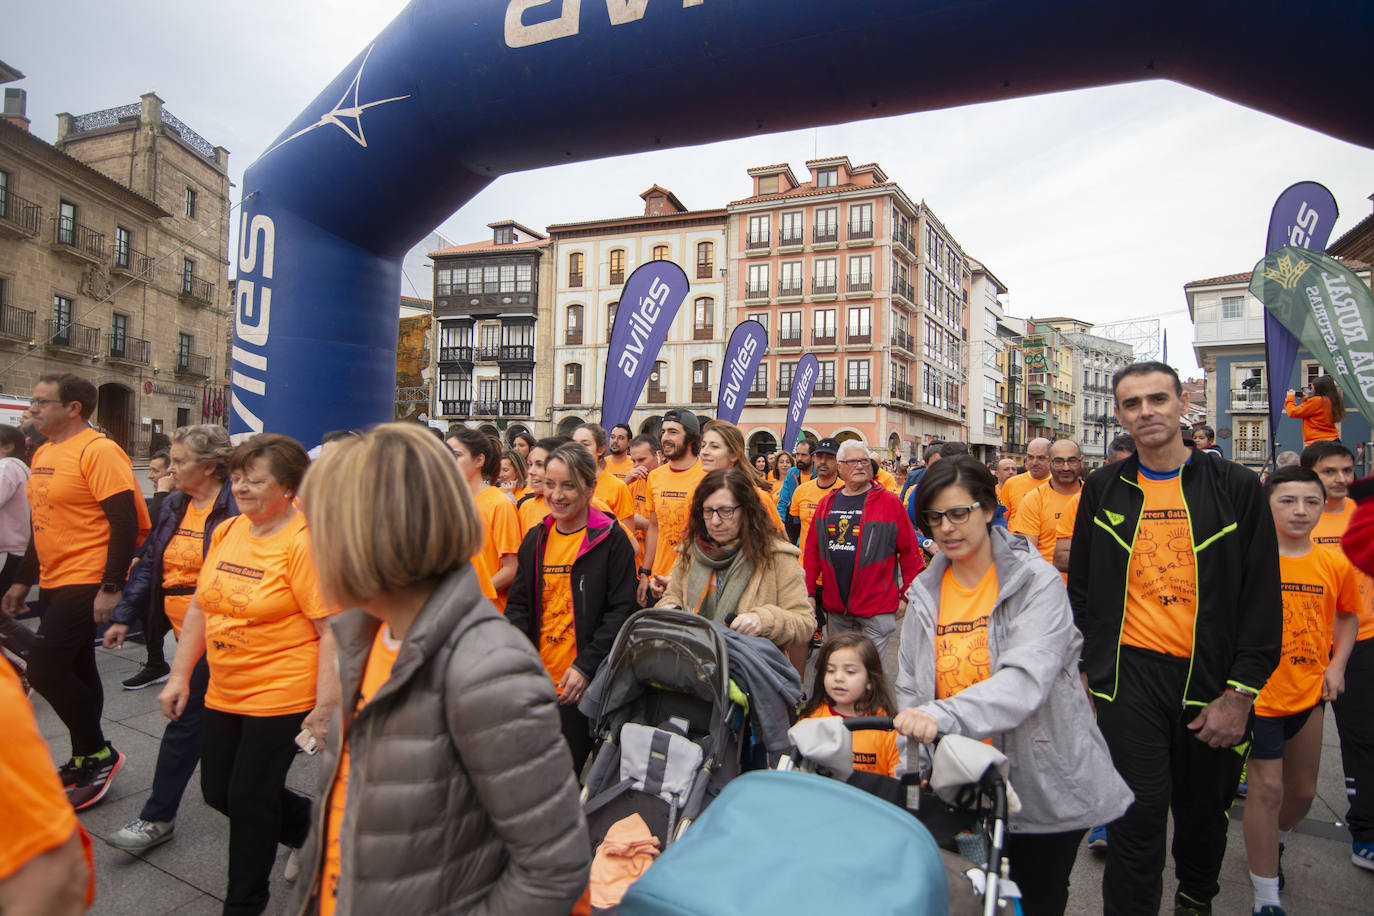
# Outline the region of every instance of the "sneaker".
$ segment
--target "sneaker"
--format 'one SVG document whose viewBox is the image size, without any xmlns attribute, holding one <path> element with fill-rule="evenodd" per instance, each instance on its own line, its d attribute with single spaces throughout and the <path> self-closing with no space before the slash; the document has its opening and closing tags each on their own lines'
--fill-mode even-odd
<svg viewBox="0 0 1374 916">
<path fill-rule="evenodd" d="M 1211 916 L 1212 910 L 1210 902 L 1200 903 L 1190 898 L 1180 891 L 1175 894 L 1174 916 Z"/>
<path fill-rule="evenodd" d="M 1242 799 L 1246 798 L 1248 793 L 1247 776 L 1247 765 L 1243 765 L 1241 776 L 1237 787 L 1236 796 Z"/>
<path fill-rule="evenodd" d="M 818 649 L 823 645 L 824 639 L 824 635 L 823 628 L 818 625 L 814 630 L 809 643 L 809 649 Z"/>
<path fill-rule="evenodd" d="M 118 848 L 130 851 L 140 851 L 154 847 L 170 839 L 174 831 L 174 822 L 170 821 L 165 822 L 149 821 L 139 818 L 128 824 L 111 836 L 109 842 Z"/>
<path fill-rule="evenodd" d="M 1352 853 L 1351 860 L 1354 865 L 1360 868 L 1374 871 L 1374 842 L 1353 842 L 1352 847 Z"/>
<path fill-rule="evenodd" d="M 301 851 L 297 848 L 291 848 L 283 869 L 283 880 L 289 883 L 294 882 L 298 877 L 300 870 L 299 856 Z"/>
<path fill-rule="evenodd" d="M 1284 908 L 1278 905 L 1267 905 L 1257 910 L 1253 910 L 1253 916 L 1286 916 Z"/>
<path fill-rule="evenodd" d="M 1106 850 L 1108 846 L 1107 830 L 1105 825 L 1099 825 L 1092 828 L 1089 832 L 1087 840 L 1088 849 L 1099 850 Z"/>
<path fill-rule="evenodd" d="M 58 767 L 58 773 L 65 791 L 76 785 L 79 777 L 80 767 L 77 758 L 73 757 Z"/>
<path fill-rule="evenodd" d="M 67 796 L 76 811 L 82 811 L 100 801 L 108 791 L 112 778 L 122 766 L 126 757 L 107 742 L 106 748 L 97 754 L 85 756 L 79 760 L 76 783 L 67 789 Z"/>
<path fill-rule="evenodd" d="M 164 664 L 158 668 L 152 668 L 146 665 L 142 667 L 136 674 L 121 682 L 125 690 L 137 690 L 155 684 L 167 681 L 170 673 L 170 667 Z"/>
</svg>

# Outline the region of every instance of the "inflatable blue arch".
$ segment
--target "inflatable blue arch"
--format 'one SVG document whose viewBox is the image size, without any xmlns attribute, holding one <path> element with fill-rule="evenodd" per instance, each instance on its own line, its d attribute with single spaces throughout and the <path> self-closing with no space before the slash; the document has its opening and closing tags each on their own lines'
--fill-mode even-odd
<svg viewBox="0 0 1374 916">
<path fill-rule="evenodd" d="M 499 175 L 553 164 L 1076 88 L 1159 78 L 1174 80 L 1366 147 L 1374 147 L 1374 120 L 1368 108 L 1374 3 L 1316 0 L 1300 5 L 1260 2 L 1049 0 L 864 0 L 852 4 L 817 0 L 415 0 L 340 73 L 246 172 L 241 216 L 232 365 L 231 432 L 280 431 L 313 445 L 328 429 L 388 420 L 392 415 L 401 257 L 409 248 Z"/>
</svg>

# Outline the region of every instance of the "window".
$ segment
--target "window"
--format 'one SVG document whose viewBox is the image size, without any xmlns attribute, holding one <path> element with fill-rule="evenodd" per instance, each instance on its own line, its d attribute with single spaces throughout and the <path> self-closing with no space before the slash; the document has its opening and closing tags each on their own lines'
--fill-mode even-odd
<svg viewBox="0 0 1374 916">
<path fill-rule="evenodd" d="M 445 268 L 436 268 L 434 275 L 434 291 L 436 296 L 444 296 L 449 294 L 451 287 L 451 282 L 452 270 Z"/>
<path fill-rule="evenodd" d="M 1235 297 L 1222 297 L 1221 302 L 1221 317 L 1223 320 L 1236 319 L 1244 318 L 1244 303 L 1245 301 L 1243 296 L 1237 296 Z"/>
<path fill-rule="evenodd" d="M 515 292 L 515 265 L 511 264 L 499 265 L 499 291 L 504 293 Z"/>
<path fill-rule="evenodd" d="M 699 359 L 692 362 L 692 398 L 693 403 L 709 402 L 711 394 L 711 361 L 707 359 Z"/>
<path fill-rule="evenodd" d="M 8 218 L 10 214 L 8 209 L 9 175 L 8 171 L 0 170 L 0 218 Z"/>
<path fill-rule="evenodd" d="M 579 252 L 569 253 L 568 264 L 568 269 L 569 273 L 568 284 L 571 287 L 583 287 L 584 269 L 584 255 Z"/>
<path fill-rule="evenodd" d="M 856 291 L 862 291 L 871 290 L 873 286 L 872 261 L 871 255 L 859 255 L 849 257 L 848 265 L 847 290 Z"/>
<path fill-rule="evenodd" d="M 531 322 L 518 321 L 503 322 L 501 326 L 501 346 L 507 353 L 509 358 L 533 358 L 534 334 L 534 327 Z M 518 352 L 516 348 L 525 348 L 525 353 Z"/>
<path fill-rule="evenodd" d="M 194 273 L 194 261 L 188 258 L 183 258 L 182 283 L 182 290 L 183 294 L 191 294 L 193 285 Z"/>
<path fill-rule="evenodd" d="M 833 397 L 835 392 L 835 360 L 823 360 L 818 363 L 819 371 L 814 393 L 821 396 Z"/>
<path fill-rule="evenodd" d="M 828 168 L 817 171 L 817 188 L 823 188 L 834 187 L 838 185 L 838 168 Z"/>
<path fill-rule="evenodd" d="M 786 397 L 790 395 L 793 385 L 797 362 L 779 362 L 778 393 L 778 397 Z"/>
<path fill-rule="evenodd" d="M 873 207 L 871 203 L 850 205 L 849 212 L 849 223 L 848 234 L 850 238 L 871 238 L 873 234 Z"/>
<path fill-rule="evenodd" d="M 758 179 L 758 193 L 760 196 L 777 194 L 779 190 L 779 176 L 775 175 L 763 176 Z"/>
<path fill-rule="evenodd" d="M 177 367 L 178 371 L 187 371 L 190 367 L 193 344 L 193 339 L 192 335 L 182 332 L 179 335 L 177 356 L 178 354 Z"/>
<path fill-rule="evenodd" d="M 76 206 L 68 201 L 59 201 L 59 216 L 57 230 L 57 240 L 59 244 L 74 246 L 76 242 Z"/>
<path fill-rule="evenodd" d="M 766 298 L 769 294 L 769 264 L 750 264 L 748 268 L 746 298 Z"/>
<path fill-rule="evenodd" d="M 499 413 L 499 378 L 479 378 L 477 382 L 478 386 L 478 394 L 475 412 L 480 414 L 495 415 Z"/>
<path fill-rule="evenodd" d="M 114 266 L 126 270 L 130 268 L 130 231 L 121 226 L 117 226 L 115 237 Z"/>
<path fill-rule="evenodd" d="M 709 297 L 700 297 L 694 301 L 694 339 L 701 340 L 711 340 L 714 335 L 714 301 Z"/>
<path fill-rule="evenodd" d="M 836 276 L 837 262 L 835 258 L 816 259 L 813 263 L 813 281 L 812 294 L 837 292 Z"/>
<path fill-rule="evenodd" d="M 847 318 L 847 341 L 853 343 L 867 343 L 871 341 L 871 310 L 869 306 L 849 308 Z"/>
<path fill-rule="evenodd" d="M 70 327 L 72 319 L 72 299 L 55 295 L 53 302 L 53 342 L 61 346 L 70 346 Z"/>
<path fill-rule="evenodd" d="M 565 313 L 565 345 L 580 345 L 583 341 L 583 326 L 584 308 L 580 303 L 567 306 Z"/>
<path fill-rule="evenodd" d="M 465 268 L 454 268 L 451 273 L 452 275 L 452 293 L 457 294 L 466 294 L 469 290 L 469 271 Z"/>
<path fill-rule="evenodd" d="M 711 279 L 714 273 L 714 247 L 712 242 L 708 241 L 698 242 L 696 249 L 696 262 L 697 266 L 696 275 L 697 279 Z"/>
<path fill-rule="evenodd" d="M 446 370 L 441 369 L 439 380 L 438 392 L 440 413 L 447 415 L 460 415 L 469 413 L 471 398 L 471 376 L 466 372 L 454 369 Z"/>
<path fill-rule="evenodd" d="M 770 243 L 770 230 L 771 218 L 769 214 L 749 215 L 747 223 L 746 247 L 751 249 L 758 248 L 767 248 Z"/>
<path fill-rule="evenodd" d="M 578 363 L 569 363 L 565 365 L 564 404 L 582 404 L 582 365 Z"/>
<path fill-rule="evenodd" d="M 516 292 L 532 292 L 532 265 L 526 264 L 516 265 Z"/>
<path fill-rule="evenodd" d="M 778 332 L 778 346 L 801 346 L 802 328 L 802 311 L 781 311 Z"/>
<path fill-rule="evenodd" d="M 116 312 L 112 316 L 112 321 L 109 342 L 109 356 L 120 358 L 127 356 L 127 337 L 128 315 Z"/>
<path fill-rule="evenodd" d="M 196 210 L 197 192 L 188 186 L 185 190 L 185 216 L 193 219 L 196 215 Z"/>
<path fill-rule="evenodd" d="M 655 362 L 653 370 L 650 375 L 647 390 L 647 398 L 650 403 L 666 403 L 668 371 L 666 362 L 659 360 Z"/>
<path fill-rule="evenodd" d="M 472 329 L 470 325 L 453 322 L 441 322 L 439 328 L 439 363 L 457 362 L 464 359 L 471 360 Z"/>
<path fill-rule="evenodd" d="M 617 248 L 609 252 L 609 278 L 608 282 L 612 284 L 619 284 L 624 282 L 625 278 L 625 250 Z"/>
<path fill-rule="evenodd" d="M 503 414 L 525 416 L 529 415 L 533 398 L 533 375 L 531 371 L 522 370 L 502 374 L 499 380 Z"/>
<path fill-rule="evenodd" d="M 837 240 L 838 209 L 833 207 L 819 209 L 815 210 L 815 225 L 813 233 L 813 243 L 832 242 Z"/>
<path fill-rule="evenodd" d="M 514 229 L 510 226 L 497 227 L 494 231 L 494 244 L 499 245 L 508 245 L 514 243 Z"/>
<path fill-rule="evenodd" d="M 652 260 L 659 261 L 669 260 L 669 245 L 655 245 L 652 250 Z"/>
<path fill-rule="evenodd" d="M 781 222 L 781 232 L 780 245 L 803 245 L 804 238 L 803 223 L 805 214 L 801 211 L 782 213 Z"/>
<path fill-rule="evenodd" d="M 778 295 L 783 296 L 799 296 L 803 295 L 802 262 L 798 261 L 783 262 L 780 266 L 780 275 Z"/>
<path fill-rule="evenodd" d="M 480 348 L 484 359 L 494 359 L 499 351 L 501 327 L 500 322 L 490 322 L 480 326 L 479 331 Z"/>
<path fill-rule="evenodd" d="M 766 398 L 768 395 L 768 364 L 765 361 L 758 366 L 747 395 L 749 397 L 759 397 Z"/>
<path fill-rule="evenodd" d="M 765 330 L 767 330 L 769 326 L 769 314 L 765 312 L 763 313 L 750 313 L 746 315 L 746 319 L 755 321 L 762 325 Z"/>
<path fill-rule="evenodd" d="M 487 265 L 482 268 L 483 286 L 482 291 L 485 293 L 496 293 L 500 291 L 500 268 L 496 265 Z"/>
<path fill-rule="evenodd" d="M 606 341 L 609 343 L 613 334 L 618 310 L 618 301 L 614 301 L 607 304 L 607 320 Z"/>
<path fill-rule="evenodd" d="M 835 344 L 836 326 L 836 313 L 834 309 L 818 309 L 813 312 L 813 324 L 812 345 L 831 345 Z"/>
</svg>

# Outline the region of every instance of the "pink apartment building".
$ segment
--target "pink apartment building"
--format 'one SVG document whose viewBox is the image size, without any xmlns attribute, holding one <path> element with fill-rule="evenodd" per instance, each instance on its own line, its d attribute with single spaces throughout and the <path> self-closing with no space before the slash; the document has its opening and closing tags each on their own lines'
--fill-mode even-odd
<svg viewBox="0 0 1374 916">
<path fill-rule="evenodd" d="M 805 352 L 816 353 L 821 371 L 803 429 L 811 437 L 857 438 L 896 458 L 916 454 L 924 441 L 966 439 L 967 300 L 971 274 L 966 255 L 924 203 L 914 203 L 876 164 L 852 165 L 846 156 L 807 161 L 809 180 L 800 183 L 787 164 L 751 168 L 752 195 L 727 206 L 728 296 L 731 324 L 755 318 L 769 330 L 769 346 L 740 422 L 752 453 L 779 448 L 796 363 Z"/>
</svg>

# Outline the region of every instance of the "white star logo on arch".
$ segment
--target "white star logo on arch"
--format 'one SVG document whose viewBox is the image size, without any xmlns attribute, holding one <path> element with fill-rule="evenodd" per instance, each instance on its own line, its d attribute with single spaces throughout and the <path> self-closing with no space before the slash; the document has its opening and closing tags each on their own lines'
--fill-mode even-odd
<svg viewBox="0 0 1374 916">
<path fill-rule="evenodd" d="M 334 107 L 323 115 L 314 123 L 294 133 L 273 146 L 262 155 L 267 155 L 284 145 L 318 128 L 331 125 L 336 126 L 363 148 L 368 146 L 362 123 L 362 113 L 370 108 L 409 98 L 410 94 L 359 104 L 360 85 L 366 63 L 376 43 L 369 47 L 359 68 L 349 86 Z"/>
</svg>

